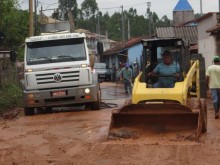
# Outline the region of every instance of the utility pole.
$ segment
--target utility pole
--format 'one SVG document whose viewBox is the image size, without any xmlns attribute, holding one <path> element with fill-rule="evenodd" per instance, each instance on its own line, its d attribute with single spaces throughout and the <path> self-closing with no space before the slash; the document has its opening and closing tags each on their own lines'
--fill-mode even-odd
<svg viewBox="0 0 220 165">
<path fill-rule="evenodd" d="M 219 13 L 220 11 L 220 0 L 219 1 Z"/>
<path fill-rule="evenodd" d="M 128 18 L 128 41 L 130 38 L 130 20 Z"/>
<path fill-rule="evenodd" d="M 29 37 L 33 36 L 33 0 L 29 0 Z"/>
<path fill-rule="evenodd" d="M 71 33 L 75 32 L 75 29 L 73 17 L 71 10 L 70 6 L 69 8 L 68 6 L 68 14 L 70 27 L 70 31 Z"/>
<path fill-rule="evenodd" d="M 150 11 L 151 2 L 147 2 L 147 8 L 148 6 L 147 10 L 149 22 L 148 24 L 149 26 L 149 37 L 151 34 L 151 25 L 150 27 L 151 24 Z"/>
<path fill-rule="evenodd" d="M 40 15 L 40 19 L 41 31 L 42 31 L 43 18 L 43 12 L 42 14 L 43 10 L 43 6 L 41 5 Z"/>
<path fill-rule="evenodd" d="M 75 32 L 75 29 L 73 17 L 71 10 L 70 4 L 70 0 L 68 0 L 68 8 L 67 9 L 69 21 L 70 27 L 70 31 L 71 33 Z"/>
<path fill-rule="evenodd" d="M 37 2 L 38 4 L 37 0 L 34 0 L 35 14 L 34 26 L 35 24 L 34 28 L 35 26 L 34 30 L 34 34 L 36 37 L 37 33 Z"/>
<path fill-rule="evenodd" d="M 200 0 L 200 14 L 203 15 L 202 6 L 202 0 Z"/>
<path fill-rule="evenodd" d="M 121 6 L 122 10 L 122 40 L 123 44 L 125 40 L 124 31 L 124 16 L 123 9 L 123 5 Z"/>
<path fill-rule="evenodd" d="M 97 30 L 99 36 L 98 37 L 99 42 L 100 40 L 100 23 L 99 10 L 97 16 L 98 21 L 98 25 Z"/>
</svg>

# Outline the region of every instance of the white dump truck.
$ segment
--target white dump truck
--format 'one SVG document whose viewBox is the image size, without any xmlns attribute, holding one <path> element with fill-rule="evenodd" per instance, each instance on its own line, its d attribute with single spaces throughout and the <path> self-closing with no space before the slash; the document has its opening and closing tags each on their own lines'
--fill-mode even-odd
<svg viewBox="0 0 220 165">
<path fill-rule="evenodd" d="M 89 52 L 87 47 L 85 34 L 81 33 L 64 33 L 62 34 L 52 34 L 30 37 L 26 39 L 25 44 L 24 69 L 24 79 L 22 83 L 24 103 L 24 111 L 25 115 L 34 115 L 34 108 L 42 108 L 50 110 L 52 107 L 63 106 L 68 106 L 82 104 L 90 105 L 92 110 L 100 110 L 100 91 L 97 74 L 92 72 L 90 67 Z"/>
</svg>

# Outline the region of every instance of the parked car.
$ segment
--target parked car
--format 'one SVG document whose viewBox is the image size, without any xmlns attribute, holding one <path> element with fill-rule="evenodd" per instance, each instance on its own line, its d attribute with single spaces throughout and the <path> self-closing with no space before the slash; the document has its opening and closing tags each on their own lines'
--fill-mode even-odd
<svg viewBox="0 0 220 165">
<path fill-rule="evenodd" d="M 94 70 L 98 75 L 99 82 L 108 81 L 112 80 L 111 79 L 111 74 L 110 69 L 108 69 L 105 63 L 94 63 Z"/>
</svg>

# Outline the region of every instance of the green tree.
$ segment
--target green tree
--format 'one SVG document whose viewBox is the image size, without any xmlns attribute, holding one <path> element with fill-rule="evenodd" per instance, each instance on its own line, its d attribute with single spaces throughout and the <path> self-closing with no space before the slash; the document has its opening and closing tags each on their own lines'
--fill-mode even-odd
<svg viewBox="0 0 220 165">
<path fill-rule="evenodd" d="M 84 0 L 81 5 L 81 9 L 84 17 L 87 19 L 92 18 L 90 17 L 95 17 L 95 15 L 99 9 L 96 0 Z"/>
<path fill-rule="evenodd" d="M 158 26 L 162 27 L 163 26 L 172 26 L 172 21 L 169 19 L 168 18 L 165 14 L 158 22 L 157 25 Z"/>
<path fill-rule="evenodd" d="M 194 14 L 194 18 L 196 19 L 202 16 L 203 15 L 199 13 L 195 13 L 197 14 Z"/>
<path fill-rule="evenodd" d="M 0 25 L 0 31 L 5 34 L 5 39 L 2 47 L 4 48 L 11 49 L 16 49 L 23 44 L 23 43 L 25 39 L 28 35 L 28 11 L 24 11 L 20 10 L 17 8 L 18 6 L 17 0 L 0 0 Z"/>
<path fill-rule="evenodd" d="M 68 13 L 68 8 L 70 8 L 73 16 L 75 18 L 77 18 L 78 12 L 78 5 L 76 0 L 59 0 L 58 3 L 59 3 L 58 8 L 52 15 L 53 18 L 61 20 L 65 20 L 65 21 L 69 20 Z"/>
<path fill-rule="evenodd" d="M 81 16 L 83 19 L 84 20 L 80 21 L 80 25 L 82 25 L 82 28 L 85 28 L 91 31 L 92 32 L 97 32 L 96 28 L 97 26 L 97 19 L 98 9 L 98 5 L 96 1 L 97 0 L 84 0 L 81 5 Z"/>
<path fill-rule="evenodd" d="M 78 8 L 77 13 L 77 19 L 75 19 L 75 24 L 76 28 L 82 28 L 88 30 L 92 32 L 97 32 L 98 18 L 99 16 L 100 26 L 100 31 L 102 35 L 106 35 L 106 31 L 108 33 L 108 37 L 111 39 L 120 41 L 122 38 L 122 13 L 120 12 L 116 12 L 111 15 L 110 16 L 108 12 L 104 13 L 98 11 L 98 5 L 95 0 L 84 0 L 82 4 L 81 5 L 81 9 Z M 166 15 L 164 16 L 160 19 L 159 18 L 155 12 L 150 12 L 150 18 L 151 18 L 150 22 L 149 21 L 148 17 L 146 17 L 142 15 L 138 15 L 136 9 L 131 7 L 127 10 L 124 10 L 124 19 L 125 27 L 124 25 L 125 39 L 128 35 L 128 19 L 130 23 L 130 36 L 132 37 L 147 36 L 149 32 L 149 22 L 151 30 L 151 33 L 154 33 L 157 26 L 171 26 L 172 22 Z"/>
<path fill-rule="evenodd" d="M 151 32 L 155 32 L 156 30 L 157 24 L 159 20 L 159 18 L 155 12 L 154 11 L 151 15 L 151 25 L 152 29 L 151 27 Z"/>
</svg>

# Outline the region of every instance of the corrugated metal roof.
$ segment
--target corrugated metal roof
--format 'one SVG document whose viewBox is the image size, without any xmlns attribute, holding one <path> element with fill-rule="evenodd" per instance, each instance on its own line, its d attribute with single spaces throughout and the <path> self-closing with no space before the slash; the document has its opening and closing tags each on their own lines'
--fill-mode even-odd
<svg viewBox="0 0 220 165">
<path fill-rule="evenodd" d="M 136 44 L 140 43 L 143 38 L 147 38 L 145 37 L 135 37 L 137 38 L 132 38 L 125 43 L 123 44 L 122 42 L 120 43 L 116 46 L 110 49 L 105 51 L 103 54 L 104 55 L 109 55 L 119 52 L 117 51 L 122 51 L 126 50 L 130 47 Z"/>
<path fill-rule="evenodd" d="M 157 27 L 156 30 L 156 34 L 158 38 L 182 38 L 188 41 L 192 45 L 197 44 L 198 40 L 198 33 L 197 26 L 180 26 L 176 27 L 172 26 L 174 27 Z"/>
<path fill-rule="evenodd" d="M 216 32 L 220 31 L 220 25 L 218 23 L 217 25 L 205 31 L 209 33 L 210 32 Z"/>
<path fill-rule="evenodd" d="M 193 10 L 193 9 L 189 3 L 188 0 L 179 0 L 179 1 L 174 9 L 174 11 L 184 11 Z"/>
</svg>

